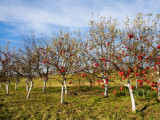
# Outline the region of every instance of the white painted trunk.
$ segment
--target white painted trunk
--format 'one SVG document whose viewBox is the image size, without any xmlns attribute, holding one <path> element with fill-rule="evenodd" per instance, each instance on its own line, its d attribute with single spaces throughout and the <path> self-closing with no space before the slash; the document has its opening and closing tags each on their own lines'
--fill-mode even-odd
<svg viewBox="0 0 160 120">
<path fill-rule="evenodd" d="M 108 94 L 108 84 L 106 84 L 104 83 L 106 82 L 104 78 L 103 81 L 105 86 L 104 87 L 104 96 L 106 96 L 107 98 Z"/>
<path fill-rule="evenodd" d="M 26 91 L 30 90 L 29 89 L 29 80 L 27 78 L 26 83 L 27 83 L 26 87 Z"/>
<path fill-rule="evenodd" d="M 66 79 L 64 79 L 64 83 L 65 89 L 65 94 L 67 94 L 67 86 Z"/>
<path fill-rule="evenodd" d="M 6 93 L 8 96 L 9 92 L 9 84 L 7 84 L 6 87 Z"/>
<path fill-rule="evenodd" d="M 160 86 L 158 85 L 158 99 L 160 99 Z M 158 83 L 159 85 L 160 83 L 160 78 L 156 78 L 158 79 Z"/>
<path fill-rule="evenodd" d="M 103 81 L 105 86 L 104 87 L 104 96 L 107 97 L 108 95 L 108 84 L 105 84 L 105 82 L 106 82 L 104 78 L 104 74 L 102 72 L 101 74 L 103 78 Z"/>
<path fill-rule="evenodd" d="M 16 81 L 15 86 L 15 90 L 17 90 L 17 87 L 18 81 Z"/>
<path fill-rule="evenodd" d="M 61 103 L 63 103 L 63 91 L 64 87 L 62 82 L 61 93 Z"/>
<path fill-rule="evenodd" d="M 105 84 L 105 89 L 104 96 L 106 96 L 107 98 L 108 94 L 108 84 Z"/>
<path fill-rule="evenodd" d="M 160 71 L 159 73 L 160 69 L 159 67 L 159 70 L 157 72 L 157 77 L 158 89 L 158 99 L 160 99 L 160 85 L 159 87 L 160 79 Z"/>
<path fill-rule="evenodd" d="M 9 83 L 10 85 L 9 81 L 6 81 L 6 93 L 8 96 L 9 92 Z"/>
<path fill-rule="evenodd" d="M 137 80 L 139 79 L 136 79 L 136 89 L 138 89 L 138 83 Z"/>
<path fill-rule="evenodd" d="M 32 89 L 33 85 L 33 81 L 31 81 L 31 85 L 27 95 L 27 99 L 28 98 L 30 97 L 30 93 Z"/>
<path fill-rule="evenodd" d="M 44 84 L 43 87 L 43 93 L 45 93 L 46 89 L 46 80 L 43 80 Z"/>
<path fill-rule="evenodd" d="M 131 85 L 129 84 L 128 86 L 131 99 L 132 107 L 132 111 L 136 111 L 135 98 L 134 100 L 133 90 L 131 89 Z"/>
</svg>

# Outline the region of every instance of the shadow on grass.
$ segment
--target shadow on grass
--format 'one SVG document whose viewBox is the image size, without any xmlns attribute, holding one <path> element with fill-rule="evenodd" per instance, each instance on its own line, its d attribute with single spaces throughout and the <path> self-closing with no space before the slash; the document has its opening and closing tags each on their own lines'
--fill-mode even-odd
<svg viewBox="0 0 160 120">
<path fill-rule="evenodd" d="M 5 105 L 2 104 L 0 104 L 0 108 L 1 108 Z"/>
<path fill-rule="evenodd" d="M 158 102 L 154 103 L 150 103 L 146 104 L 143 108 L 139 110 L 139 112 L 143 112 L 145 110 L 150 106 L 156 105 L 160 103 L 160 102 L 156 97 L 156 101 Z"/>
</svg>

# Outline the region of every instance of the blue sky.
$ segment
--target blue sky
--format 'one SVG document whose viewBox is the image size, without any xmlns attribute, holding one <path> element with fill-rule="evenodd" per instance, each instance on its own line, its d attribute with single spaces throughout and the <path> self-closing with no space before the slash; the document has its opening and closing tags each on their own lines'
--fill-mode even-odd
<svg viewBox="0 0 160 120">
<path fill-rule="evenodd" d="M 84 31 L 87 29 L 89 19 L 91 19 L 91 13 L 94 13 L 95 16 L 99 14 L 99 15 L 107 18 L 111 16 L 120 20 L 124 19 L 127 15 L 131 18 L 134 18 L 138 12 L 147 13 L 160 14 L 160 4 L 159 0 L 0 0 L 0 46 L 4 46 L 8 40 L 11 46 L 17 46 L 21 41 L 20 36 L 28 32 L 33 30 L 38 33 L 45 33 L 50 34 L 51 32 L 55 32 L 59 29 L 66 29 L 67 26 L 70 31 L 81 29 Z"/>
</svg>

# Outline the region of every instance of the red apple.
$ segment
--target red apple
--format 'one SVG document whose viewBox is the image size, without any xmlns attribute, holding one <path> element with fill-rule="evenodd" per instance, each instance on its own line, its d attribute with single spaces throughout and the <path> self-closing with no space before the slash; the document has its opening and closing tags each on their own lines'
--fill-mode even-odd
<svg viewBox="0 0 160 120">
<path fill-rule="evenodd" d="M 141 72 L 144 74 L 147 72 L 143 71 Z"/>
<path fill-rule="evenodd" d="M 105 81 L 105 84 L 108 84 L 108 81 Z"/>
<path fill-rule="evenodd" d="M 120 87 L 120 90 L 123 90 L 123 87 Z"/>
<path fill-rule="evenodd" d="M 82 78 L 84 75 L 85 74 L 81 74 Z"/>
<path fill-rule="evenodd" d="M 140 36 L 140 39 L 142 39 L 142 36 Z"/>
</svg>

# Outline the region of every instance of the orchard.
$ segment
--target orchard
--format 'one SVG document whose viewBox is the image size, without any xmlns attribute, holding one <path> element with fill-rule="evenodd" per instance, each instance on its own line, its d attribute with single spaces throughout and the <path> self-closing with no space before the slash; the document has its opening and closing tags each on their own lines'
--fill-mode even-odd
<svg viewBox="0 0 160 120">
<path fill-rule="evenodd" d="M 0 115 L 1 119 L 5 119 L 6 110 L 10 111 L 9 106 L 14 109 L 12 102 L 17 102 L 17 105 L 22 105 L 28 109 L 34 109 L 31 107 L 37 107 L 37 109 L 45 109 L 45 112 L 54 106 L 55 113 L 53 113 L 57 118 L 62 119 L 66 117 L 64 114 L 68 114 L 75 119 L 90 119 L 83 112 L 83 109 L 88 112 L 92 111 L 96 112 L 96 109 L 104 113 L 105 110 L 104 105 L 108 110 L 109 104 L 118 105 L 114 109 L 119 108 L 125 115 L 127 114 L 133 116 L 139 115 L 141 119 L 142 117 L 141 113 L 145 114 L 143 111 L 147 109 L 148 105 L 152 109 L 154 109 L 151 104 L 156 104 L 160 106 L 160 32 L 160 20 L 160 15 L 155 15 L 150 14 L 144 15 L 142 13 L 138 13 L 136 17 L 131 21 L 128 17 L 124 23 L 119 24 L 118 20 L 110 18 L 108 19 L 101 17 L 98 21 L 94 20 L 90 20 L 89 23 L 88 31 L 85 36 L 81 34 L 81 31 L 72 33 L 60 31 L 58 35 L 52 35 L 49 37 L 43 37 L 37 36 L 33 33 L 29 36 L 26 35 L 23 39 L 22 47 L 16 49 L 9 47 L 9 42 L 5 48 L 0 47 L 0 109 L 3 109 L 3 115 Z M 117 112 L 115 116 L 113 115 L 108 116 L 108 114 L 98 118 L 108 118 L 116 119 L 123 117 Z M 121 107 L 121 101 L 129 110 L 129 112 L 126 111 L 125 107 Z M 19 106 L 18 111 L 26 111 Z M 17 115 L 14 119 L 20 119 Z M 122 102 L 127 100 L 126 105 Z M 143 107 L 144 101 L 147 105 Z M 41 102 L 38 105 L 34 102 Z M 78 116 L 70 115 L 71 114 L 77 114 Z M 40 108 L 41 104 L 45 108 Z M 87 94 L 88 98 L 83 95 Z M 14 85 L 16 89 L 12 89 Z M 81 111 L 83 114 L 77 113 Z M 26 104 L 30 106 L 27 108 Z M 9 115 L 13 118 L 12 114 Z M 97 116 L 95 113 L 94 118 Z M 79 102 L 80 99 L 83 102 Z M 73 111 L 68 109 L 74 109 Z M 115 114 L 112 111 L 111 114 Z"/>
</svg>

